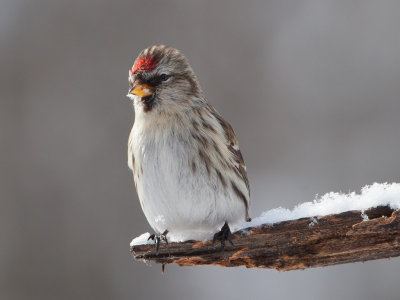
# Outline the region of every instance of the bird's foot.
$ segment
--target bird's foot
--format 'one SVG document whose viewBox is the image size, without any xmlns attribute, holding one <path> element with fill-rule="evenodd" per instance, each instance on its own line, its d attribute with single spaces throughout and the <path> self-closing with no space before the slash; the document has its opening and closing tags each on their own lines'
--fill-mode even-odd
<svg viewBox="0 0 400 300">
<path fill-rule="evenodd" d="M 149 241 L 150 239 L 154 241 L 156 246 L 156 251 L 158 254 L 160 244 L 161 242 L 165 242 L 167 246 L 168 244 L 168 240 L 166 236 L 168 234 L 168 230 L 165 230 L 162 234 L 158 235 L 159 234 L 151 234 L 148 239 Z"/>
<path fill-rule="evenodd" d="M 231 231 L 227 222 L 225 222 L 225 223 L 219 232 L 215 233 L 214 235 L 212 244 L 214 248 L 215 241 L 218 239 L 221 243 L 222 255 L 224 255 L 225 245 L 225 240 L 228 240 L 232 246 L 234 245 L 232 241 L 232 235 Z"/>
</svg>

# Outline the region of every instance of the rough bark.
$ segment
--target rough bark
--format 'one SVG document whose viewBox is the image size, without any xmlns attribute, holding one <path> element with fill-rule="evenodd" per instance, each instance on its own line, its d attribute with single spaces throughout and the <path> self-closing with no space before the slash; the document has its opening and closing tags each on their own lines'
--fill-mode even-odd
<svg viewBox="0 0 400 300">
<path fill-rule="evenodd" d="M 131 252 L 135 260 L 152 261 L 163 264 L 175 263 L 184 266 L 207 265 L 216 265 L 228 267 L 244 266 L 248 268 L 272 268 L 283 271 L 309 268 L 395 257 L 400 256 L 400 210 L 393 210 L 388 207 L 379 207 L 366 210 L 363 215 L 361 211 L 350 211 L 338 214 L 312 218 L 305 218 L 277 223 L 272 225 L 265 224 L 258 227 L 244 229 L 233 234 L 234 247 L 227 243 L 223 257 L 219 243 L 213 249 L 211 241 L 206 242 L 190 241 L 179 243 L 162 244 L 157 254 L 154 245 L 140 245 L 131 247 Z"/>
</svg>

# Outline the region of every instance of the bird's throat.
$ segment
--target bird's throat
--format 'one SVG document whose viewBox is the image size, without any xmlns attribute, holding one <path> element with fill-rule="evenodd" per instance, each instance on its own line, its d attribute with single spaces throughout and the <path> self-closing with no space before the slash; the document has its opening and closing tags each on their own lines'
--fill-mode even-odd
<svg viewBox="0 0 400 300">
<path fill-rule="evenodd" d="M 153 108 L 155 103 L 155 97 L 156 99 L 155 93 L 153 94 L 142 98 L 141 101 L 143 105 L 143 110 L 146 114 L 146 112 L 150 112 Z"/>
</svg>

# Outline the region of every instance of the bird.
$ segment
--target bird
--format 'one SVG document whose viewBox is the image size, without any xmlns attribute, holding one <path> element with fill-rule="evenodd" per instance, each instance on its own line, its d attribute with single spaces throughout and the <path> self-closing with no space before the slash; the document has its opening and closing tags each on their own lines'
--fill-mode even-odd
<svg viewBox="0 0 400 300">
<path fill-rule="evenodd" d="M 128 78 L 129 86 L 127 97 L 132 100 L 135 114 L 134 122 L 128 140 L 128 166 L 132 171 L 136 190 L 144 214 L 155 233 L 148 238 L 155 240 L 158 249 L 160 241 L 206 240 L 212 237 L 214 242 L 219 239 L 224 251 L 226 239 L 233 245 L 230 224 L 239 224 L 245 221 L 249 222 L 250 187 L 246 168 L 236 135 L 232 127 L 207 100 L 196 76 L 186 57 L 177 49 L 163 45 L 154 45 L 141 51 L 129 72 Z"/>
</svg>

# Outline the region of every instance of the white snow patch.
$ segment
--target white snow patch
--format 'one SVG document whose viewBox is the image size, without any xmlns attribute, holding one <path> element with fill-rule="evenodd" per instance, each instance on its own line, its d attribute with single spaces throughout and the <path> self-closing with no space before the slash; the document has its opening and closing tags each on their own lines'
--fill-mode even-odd
<svg viewBox="0 0 400 300">
<path fill-rule="evenodd" d="M 154 241 L 152 240 L 148 240 L 149 236 L 150 238 L 150 233 L 147 232 L 133 239 L 130 244 L 131 248 L 133 246 L 147 244 L 154 244 Z"/>
<path fill-rule="evenodd" d="M 242 229 L 241 232 L 242 235 L 248 235 L 252 234 L 252 230 L 250 229 L 251 230 L 244 228 L 246 229 Z"/>
<path fill-rule="evenodd" d="M 368 221 L 369 219 L 368 215 L 366 214 L 364 208 L 361 212 L 361 217 L 363 220 L 364 221 Z"/>
<path fill-rule="evenodd" d="M 373 183 L 375 184 L 364 186 L 359 194 L 353 192 L 348 194 L 333 192 L 328 193 L 319 198 L 312 201 L 299 204 L 292 209 L 292 210 L 280 207 L 263 212 L 260 216 L 247 223 L 242 223 L 240 228 L 235 228 L 235 231 L 243 228 L 259 226 L 263 224 L 271 224 L 279 222 L 298 219 L 300 218 L 322 216 L 341 213 L 346 211 L 357 210 L 363 210 L 379 206 L 388 206 L 395 210 L 400 208 L 400 183 Z"/>
</svg>

